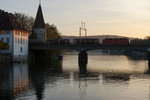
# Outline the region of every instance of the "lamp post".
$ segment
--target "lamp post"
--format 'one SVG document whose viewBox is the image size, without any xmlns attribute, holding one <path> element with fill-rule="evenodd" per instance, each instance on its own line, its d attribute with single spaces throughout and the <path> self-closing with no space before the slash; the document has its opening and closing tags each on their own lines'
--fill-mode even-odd
<svg viewBox="0 0 150 100">
<path fill-rule="evenodd" d="M 87 30 L 85 26 L 85 22 L 81 21 L 81 27 L 79 27 L 80 32 L 79 33 L 79 37 L 81 34 L 83 30 L 85 34 L 85 39 L 87 35 Z"/>
<path fill-rule="evenodd" d="M 81 46 L 82 42 L 81 44 L 82 36 L 82 31 L 84 31 L 85 35 L 84 33 L 85 37 L 84 38 L 88 37 L 87 36 L 87 30 L 85 26 L 85 22 L 81 21 L 81 27 L 79 27 L 79 34 L 80 40 L 79 47 L 81 50 Z"/>
</svg>

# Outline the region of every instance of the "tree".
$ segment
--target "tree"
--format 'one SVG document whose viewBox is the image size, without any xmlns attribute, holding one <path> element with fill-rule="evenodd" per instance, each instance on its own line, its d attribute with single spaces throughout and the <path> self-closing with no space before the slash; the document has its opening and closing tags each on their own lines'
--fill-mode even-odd
<svg viewBox="0 0 150 100">
<path fill-rule="evenodd" d="M 14 16 L 19 24 L 21 25 L 21 27 L 29 31 L 32 31 L 32 28 L 34 24 L 34 18 L 23 13 L 15 13 Z"/>
<path fill-rule="evenodd" d="M 60 34 L 57 29 L 57 28 L 54 24 L 50 25 L 51 24 L 46 23 L 46 29 L 47 35 L 47 39 L 60 39 L 61 38 Z"/>
<path fill-rule="evenodd" d="M 0 42 L 0 50 L 8 50 L 9 48 L 9 44 L 7 43 L 3 43 L 1 40 Z"/>
<path fill-rule="evenodd" d="M 147 40 L 150 40 L 150 36 L 147 36 L 143 39 Z"/>
</svg>

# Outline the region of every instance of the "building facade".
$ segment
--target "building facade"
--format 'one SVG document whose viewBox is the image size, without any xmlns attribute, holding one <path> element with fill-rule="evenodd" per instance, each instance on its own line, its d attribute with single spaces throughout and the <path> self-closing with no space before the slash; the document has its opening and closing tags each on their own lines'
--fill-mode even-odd
<svg viewBox="0 0 150 100">
<path fill-rule="evenodd" d="M 0 50 L 0 53 L 6 53 L 11 55 L 12 61 L 18 61 L 16 62 L 21 61 L 27 60 L 28 50 L 28 41 L 29 31 L 26 30 L 22 28 L 20 24 L 16 21 L 14 16 L 12 15 L 14 14 L 11 14 L 2 10 L 0 10 L 0 40 L 5 43 L 8 43 L 9 45 L 9 49 L 7 50 Z"/>
</svg>

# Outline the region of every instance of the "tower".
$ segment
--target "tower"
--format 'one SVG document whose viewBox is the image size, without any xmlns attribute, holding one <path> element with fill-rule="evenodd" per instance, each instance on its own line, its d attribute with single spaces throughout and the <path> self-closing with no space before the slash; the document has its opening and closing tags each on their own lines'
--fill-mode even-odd
<svg viewBox="0 0 150 100">
<path fill-rule="evenodd" d="M 45 41 L 46 39 L 46 29 L 44 20 L 42 10 L 41 4 L 40 2 L 38 9 L 36 17 L 34 24 L 33 30 L 37 37 L 37 40 L 41 41 Z"/>
</svg>

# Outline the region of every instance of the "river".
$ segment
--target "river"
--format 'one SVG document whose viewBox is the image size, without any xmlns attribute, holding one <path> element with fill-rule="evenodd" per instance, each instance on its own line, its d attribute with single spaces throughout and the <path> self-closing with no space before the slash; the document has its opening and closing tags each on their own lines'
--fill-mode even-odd
<svg viewBox="0 0 150 100">
<path fill-rule="evenodd" d="M 65 54 L 62 61 L 52 60 L 46 63 L 42 63 L 38 62 L 30 64 L 25 63 L 3 64 L 0 65 L 0 100 L 150 100 L 150 77 L 148 69 L 148 65 L 146 60 L 135 60 L 122 55 L 110 55 L 95 53 L 94 54 L 90 53 L 88 56 L 88 61 L 86 74 L 80 74 L 79 69 L 78 62 L 78 58 L 77 54 Z"/>
</svg>

